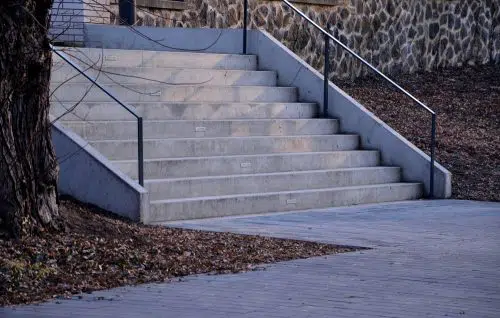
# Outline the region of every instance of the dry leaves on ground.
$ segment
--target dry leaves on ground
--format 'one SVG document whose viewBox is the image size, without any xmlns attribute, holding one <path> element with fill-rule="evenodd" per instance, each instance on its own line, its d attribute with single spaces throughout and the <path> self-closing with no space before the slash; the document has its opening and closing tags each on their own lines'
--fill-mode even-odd
<svg viewBox="0 0 500 318">
<path fill-rule="evenodd" d="M 256 265 L 301 258 L 352 251 L 353 248 L 309 242 L 225 233 L 207 232 L 141 225 L 118 218 L 96 208 L 87 206 L 70 200 L 63 200 L 60 206 L 60 211 L 67 220 L 68 228 L 67 233 L 28 238 L 18 242 L 0 239 L 0 305 L 18 304 L 44 300 L 59 296 L 66 297 L 79 293 L 125 285 L 164 281 L 174 277 L 200 273 L 230 273 L 257 269 Z"/>
</svg>

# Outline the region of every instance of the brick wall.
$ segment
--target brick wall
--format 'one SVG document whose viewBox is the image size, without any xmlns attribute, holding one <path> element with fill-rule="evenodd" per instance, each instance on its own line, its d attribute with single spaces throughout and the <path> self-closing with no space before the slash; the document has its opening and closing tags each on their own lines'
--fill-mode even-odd
<svg viewBox="0 0 500 318">
<path fill-rule="evenodd" d="M 49 35 L 53 43 L 71 45 L 83 45 L 84 37 L 84 23 L 90 23 L 109 24 L 111 19 L 108 9 L 110 0 L 54 0 L 51 12 L 51 22 Z"/>
</svg>

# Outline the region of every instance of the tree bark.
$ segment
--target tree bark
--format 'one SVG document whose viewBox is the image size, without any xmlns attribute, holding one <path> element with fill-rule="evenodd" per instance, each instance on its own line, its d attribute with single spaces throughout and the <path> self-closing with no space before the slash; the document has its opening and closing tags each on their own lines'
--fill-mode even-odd
<svg viewBox="0 0 500 318">
<path fill-rule="evenodd" d="M 49 12 L 53 0 L 0 0 L 0 230 L 18 238 L 24 236 L 61 228 L 61 218 L 58 212 L 57 201 L 57 185 L 58 167 L 51 140 L 51 126 L 48 118 L 49 106 L 49 86 L 51 63 L 51 55 L 47 33 L 49 22 Z"/>
</svg>

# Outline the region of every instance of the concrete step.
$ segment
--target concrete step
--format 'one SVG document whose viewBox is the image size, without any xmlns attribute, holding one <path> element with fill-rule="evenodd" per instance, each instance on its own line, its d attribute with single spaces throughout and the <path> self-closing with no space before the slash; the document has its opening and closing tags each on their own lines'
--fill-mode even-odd
<svg viewBox="0 0 500 318">
<path fill-rule="evenodd" d="M 276 192 L 190 198 L 186 199 L 152 200 L 148 217 L 145 221 L 149 223 L 188 219 L 216 217 L 300 210 L 372 203 L 419 199 L 422 195 L 422 188 L 420 183 L 389 183 L 384 184 L 344 187 Z"/>
<path fill-rule="evenodd" d="M 144 102 L 142 103 L 129 103 L 129 105 L 135 107 L 136 111 L 146 120 L 211 120 L 234 119 L 288 119 L 313 118 L 318 115 L 318 105 L 311 103 L 225 103 L 183 102 L 172 103 L 170 102 Z M 79 121 L 86 120 L 94 121 L 99 120 L 132 120 L 135 118 L 118 104 L 113 102 L 102 103 L 90 102 L 82 102 L 72 109 L 75 103 L 66 103 L 52 102 L 51 109 L 51 114 L 57 117 L 67 113 L 62 119 L 66 121 L 73 120 Z"/>
<path fill-rule="evenodd" d="M 145 186 L 148 190 L 150 199 L 155 200 L 229 195 L 236 194 L 245 194 L 267 192 L 278 192 L 305 189 L 315 189 L 365 185 L 372 184 L 395 183 L 400 181 L 400 169 L 396 167 L 369 167 L 367 168 L 356 168 L 332 170 L 322 170 L 272 173 L 259 174 L 231 175 L 212 177 L 203 177 L 168 179 L 150 179 L 145 181 Z"/>
<path fill-rule="evenodd" d="M 329 135 L 338 133 L 338 121 L 333 119 L 249 119 L 237 120 L 209 120 L 195 121 L 177 120 L 155 121 L 145 121 L 143 125 L 144 138 L 174 138 L 219 137 L 274 136 L 311 135 Z M 67 127 L 71 129 L 85 139 L 92 140 L 101 140 L 132 139 L 137 138 L 137 121 L 68 121 L 62 123 Z"/>
<path fill-rule="evenodd" d="M 276 73 L 272 71 L 223 70 L 199 69 L 163 68 L 145 67 L 105 67 L 100 71 L 92 69 L 88 70 L 88 74 L 95 78 L 97 77 L 100 84 L 172 84 L 195 85 L 236 86 L 276 86 Z M 51 77 L 51 87 L 54 88 L 59 84 L 68 81 L 71 83 L 89 83 L 89 80 L 69 66 L 61 66 L 52 70 Z"/>
<path fill-rule="evenodd" d="M 219 54 L 205 53 L 177 52 L 150 51 L 132 50 L 127 50 L 88 48 L 64 48 L 64 52 L 72 58 L 72 60 L 83 66 L 90 63 L 97 66 L 112 67 L 135 67 L 176 68 L 186 68 L 184 67 L 208 69 L 256 70 L 257 65 L 257 57 L 253 55 Z M 53 53 L 53 65 L 56 67 L 67 63 Z"/>
<path fill-rule="evenodd" d="M 144 161 L 144 170 L 145 178 L 183 178 L 205 176 L 219 176 L 237 174 L 244 174 L 304 171 L 309 170 L 323 170 L 347 168 L 377 166 L 380 161 L 378 151 L 364 150 L 349 151 L 315 152 L 247 155 L 179 158 L 168 158 L 150 159 Z M 137 162 L 135 157 L 133 160 L 112 161 L 114 165 L 132 178 L 137 179 Z"/>
<path fill-rule="evenodd" d="M 168 158 L 213 156 L 255 154 L 334 151 L 339 150 L 353 150 L 359 147 L 359 135 L 312 135 L 310 136 L 281 136 L 247 137 L 213 138 L 144 139 L 144 158 Z M 90 144 L 108 158 L 112 160 L 137 159 L 137 140 L 103 140 L 101 141 L 89 141 Z"/>
<path fill-rule="evenodd" d="M 293 87 L 249 86 L 210 86 L 188 85 L 140 84 L 128 84 L 126 85 L 106 85 L 106 89 L 123 102 L 160 102 L 164 101 L 173 102 L 191 101 L 196 102 L 293 102 L 297 101 L 297 89 Z M 89 84 L 67 83 L 57 90 L 53 91 L 51 101 L 72 102 L 80 101 L 83 97 L 85 101 L 96 102 L 107 102 L 112 101 L 111 98 L 98 88 Z"/>
</svg>

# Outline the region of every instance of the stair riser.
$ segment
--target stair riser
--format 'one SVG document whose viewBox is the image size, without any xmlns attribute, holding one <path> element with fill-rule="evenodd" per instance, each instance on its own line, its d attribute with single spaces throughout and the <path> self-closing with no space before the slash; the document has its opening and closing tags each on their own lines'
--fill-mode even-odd
<svg viewBox="0 0 500 318">
<path fill-rule="evenodd" d="M 252 196 L 206 200 L 194 200 L 169 203 L 152 202 L 148 222 L 157 222 L 201 218 L 277 212 L 351 205 L 393 201 L 418 199 L 422 194 L 421 186 L 413 184 L 401 184 L 397 186 L 382 185 L 377 187 L 344 188 L 298 193 L 265 194 Z"/>
<path fill-rule="evenodd" d="M 230 176 L 222 178 L 211 178 L 180 180 L 150 181 L 145 184 L 151 200 L 160 200 L 178 198 L 227 195 L 266 192 L 276 192 L 306 189 L 314 189 L 389 183 L 395 183 L 400 181 L 400 168 L 369 168 L 371 169 L 353 170 L 321 171 L 315 172 L 266 175 L 244 176 Z"/>
<path fill-rule="evenodd" d="M 311 135 L 328 135 L 338 133 L 338 122 L 335 120 L 324 120 L 313 119 L 309 120 L 290 120 L 258 121 L 179 121 L 157 122 L 144 122 L 144 138 L 184 138 L 209 137 L 276 136 Z M 97 122 L 64 122 L 65 126 L 71 129 L 85 139 L 94 140 L 133 139 L 137 137 L 137 122 Z"/>
<path fill-rule="evenodd" d="M 122 84 L 156 84 L 160 83 L 175 84 L 207 85 L 230 86 L 276 86 L 276 73 L 269 71 L 249 71 L 194 69 L 170 69 L 148 68 L 104 68 L 101 72 L 90 70 L 87 72 L 93 77 L 99 76 L 99 83 L 107 85 L 119 83 Z M 72 68 L 64 66 L 54 70 L 51 75 L 51 88 L 53 89 L 60 83 L 72 79 L 67 83 L 79 83 L 88 84 L 89 80 Z"/>
<path fill-rule="evenodd" d="M 379 164 L 379 153 L 376 151 L 345 151 L 330 153 L 281 155 L 269 156 L 246 156 L 206 158 L 176 159 L 152 161 L 146 161 L 144 165 L 145 178 L 176 178 L 206 176 L 216 176 L 236 174 L 269 173 L 280 172 L 333 169 L 375 166 Z M 137 179 L 137 161 L 129 161 L 127 162 L 114 162 L 113 164 L 131 177 Z"/>
<path fill-rule="evenodd" d="M 333 135 L 329 136 L 283 137 L 262 138 L 254 137 L 256 138 L 200 139 L 174 139 L 148 140 L 144 141 L 144 158 L 164 158 L 187 157 L 217 156 L 230 155 L 281 153 L 325 151 L 350 150 L 357 149 L 359 140 L 358 135 Z M 114 160 L 124 160 L 137 158 L 137 141 L 94 141 L 89 143 L 109 159 Z"/>
<path fill-rule="evenodd" d="M 120 100 L 126 102 L 295 102 L 297 99 L 297 93 L 296 88 L 292 87 L 222 86 L 192 86 L 174 85 L 170 86 L 162 85 L 126 85 L 126 87 L 115 85 L 108 85 L 107 88 L 114 96 L 119 96 Z M 89 93 L 85 96 L 90 84 L 64 84 L 61 88 L 56 90 L 53 95 L 52 101 L 73 102 L 79 101 L 84 96 L 84 100 L 88 102 L 107 102 L 112 101 L 111 98 L 98 88 L 94 86 L 90 89 Z"/>
<path fill-rule="evenodd" d="M 72 60 L 80 65 L 84 68 L 94 64 L 98 67 L 124 67 L 122 66 L 132 67 L 178 68 L 188 66 L 191 68 L 210 69 L 247 70 L 256 70 L 257 62 L 256 56 L 249 55 L 203 54 L 189 53 L 187 52 L 179 53 L 141 51 L 119 51 L 106 50 L 104 51 L 92 49 L 73 49 L 70 51 L 66 51 Z M 67 63 L 53 53 L 53 65 L 56 67 Z"/>
<path fill-rule="evenodd" d="M 130 103 L 145 120 L 210 120 L 233 119 L 270 119 L 279 118 L 284 119 L 313 118 L 317 116 L 318 112 L 318 105 L 306 103 L 264 104 L 168 104 L 155 103 L 151 104 L 139 103 Z M 133 120 L 133 116 L 120 106 L 113 103 L 107 103 L 103 104 L 82 102 L 71 112 L 63 116 L 63 120 L 74 120 L 78 121 L 87 120 Z M 69 103 L 62 105 L 58 103 L 53 103 L 51 107 L 51 114 L 57 117 L 67 112 L 73 104 Z"/>
</svg>

